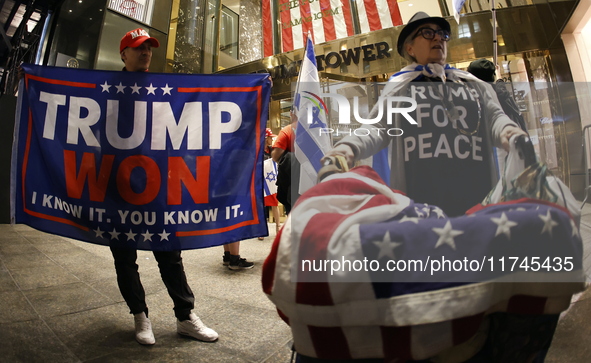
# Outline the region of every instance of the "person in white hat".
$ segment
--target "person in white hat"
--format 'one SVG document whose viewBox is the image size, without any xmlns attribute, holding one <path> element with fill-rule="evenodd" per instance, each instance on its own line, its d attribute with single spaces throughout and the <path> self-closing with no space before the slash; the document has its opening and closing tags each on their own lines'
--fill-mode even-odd
<svg viewBox="0 0 591 363">
<path fill-rule="evenodd" d="M 391 96 L 402 96 L 414 99 L 417 108 L 407 113 L 417 124 L 411 124 L 400 112 L 386 117 L 387 111 L 382 112 L 383 118 L 377 124 L 361 125 L 367 132 L 345 137 L 326 156 L 343 155 L 351 166 L 358 160 L 368 158 L 392 143 L 390 183 L 393 188 L 403 191 L 416 202 L 438 205 L 448 216 L 463 215 L 468 209 L 482 201 L 496 183 L 496 166 L 494 160 L 493 146 L 509 149 L 509 140 L 512 135 L 525 134 L 516 123 L 509 119 L 495 98 L 491 86 L 467 72 L 456 69 L 446 63 L 448 42 L 451 38 L 450 24 L 443 18 L 430 16 L 423 12 L 417 12 L 400 32 L 397 44 L 397 52 L 411 63 L 392 76 L 382 92 L 382 101 Z M 379 109 L 388 110 L 392 108 L 379 101 L 368 118 L 375 118 Z M 400 104 L 401 108 L 408 107 L 411 102 Z"/>
</svg>

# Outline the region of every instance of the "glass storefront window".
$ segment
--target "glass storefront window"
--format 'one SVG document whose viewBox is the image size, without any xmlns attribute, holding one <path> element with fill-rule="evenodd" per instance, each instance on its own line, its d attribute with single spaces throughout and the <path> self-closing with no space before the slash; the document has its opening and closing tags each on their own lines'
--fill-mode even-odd
<svg viewBox="0 0 591 363">
<path fill-rule="evenodd" d="M 79 0 L 66 0 L 62 5 L 58 16 L 52 43 L 48 48 L 50 50 L 46 57 L 46 64 L 51 66 L 70 67 L 89 69 L 93 69 L 95 65 L 95 61 L 98 45 L 98 40 L 104 15 L 104 2 L 96 0 L 91 1 L 79 2 Z"/>
<path fill-rule="evenodd" d="M 220 51 L 223 52 L 233 58 L 238 59 L 238 54 L 239 28 L 238 29 L 239 22 L 239 15 L 226 6 L 222 4 L 222 11 L 220 35 Z"/>
</svg>

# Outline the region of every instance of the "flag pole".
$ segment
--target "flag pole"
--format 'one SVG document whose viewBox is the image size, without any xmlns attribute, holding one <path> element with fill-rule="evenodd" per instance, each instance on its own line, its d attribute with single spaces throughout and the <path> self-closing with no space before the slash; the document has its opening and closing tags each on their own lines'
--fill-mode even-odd
<svg viewBox="0 0 591 363">
<path fill-rule="evenodd" d="M 495 0 L 491 0 L 492 19 L 493 35 L 493 62 L 495 66 L 495 69 L 498 74 L 496 75 L 500 76 L 499 68 L 497 62 L 497 36 L 496 15 L 496 11 Z"/>
</svg>

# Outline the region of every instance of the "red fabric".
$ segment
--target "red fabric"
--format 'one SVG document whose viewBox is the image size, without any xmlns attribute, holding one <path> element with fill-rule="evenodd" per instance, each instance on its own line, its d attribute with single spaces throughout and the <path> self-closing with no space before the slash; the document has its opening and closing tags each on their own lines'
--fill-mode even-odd
<svg viewBox="0 0 591 363">
<path fill-rule="evenodd" d="M 270 0 L 262 0 L 262 9 L 263 35 L 264 33 L 263 39 L 264 57 L 268 57 L 274 55 L 273 44 L 273 32 L 271 12 L 271 5 Z"/>
<path fill-rule="evenodd" d="M 280 311 L 281 318 L 291 324 L 296 350 L 303 355 L 327 359 L 382 358 L 389 362 L 432 357 L 473 337 L 485 316 L 498 311 L 513 313 L 556 314 L 568 307 L 572 293 L 585 289 L 583 281 L 556 285 L 534 284 L 523 290 L 518 285 L 513 289 L 504 289 L 505 282 L 487 282 L 457 286 L 449 283 L 407 283 L 371 281 L 371 275 L 349 275 L 359 282 L 347 281 L 345 275 L 327 278 L 331 271 L 316 267 L 304 269 L 302 260 L 322 262 L 339 260 L 340 256 L 346 260 L 380 259 L 376 239 L 366 239 L 377 228 L 389 227 L 386 232 L 426 230 L 425 238 L 406 238 L 403 232 L 390 242 L 397 245 L 395 260 L 411 260 L 412 246 L 429 247 L 416 249 L 415 253 L 436 254 L 435 231 L 429 226 L 444 225 L 434 208 L 425 212 L 424 206 L 390 191 L 370 167 L 354 167 L 351 172 L 329 177 L 302 195 L 285 222 L 289 232 L 276 237 L 270 254 L 263 267 L 263 290 Z M 470 252 L 489 243 L 501 241 L 508 236 L 495 234 L 496 226 L 491 217 L 511 212 L 511 219 L 524 222 L 512 227 L 515 234 L 533 228 L 541 232 L 543 212 L 536 212 L 538 204 L 522 203 L 523 211 L 510 211 L 512 205 L 487 214 L 478 213 L 473 218 L 481 224 L 465 223 L 461 230 L 466 232 L 456 236 L 457 247 Z M 562 251 L 582 251 L 580 238 L 572 232 L 568 217 L 558 210 L 553 210 L 553 217 L 563 228 L 556 227 L 553 234 L 536 235 L 532 241 L 520 239 L 519 243 L 554 246 Z M 482 243 L 464 244 L 462 238 L 469 240 L 473 232 L 482 236 Z M 471 216 L 448 219 L 447 223 L 456 222 L 471 221 Z M 406 221 L 391 218 L 394 213 L 413 216 Z M 351 223 L 347 230 L 337 227 L 344 223 Z M 455 245 L 445 255 L 451 260 Z M 343 203 L 351 196 L 350 200 L 363 202 Z M 374 219 L 366 219 L 370 216 L 381 216 Z M 558 243 L 548 243 L 552 238 Z M 344 268 L 339 273 L 348 273 Z"/>
<path fill-rule="evenodd" d="M 279 148 L 283 150 L 289 151 L 293 151 L 294 135 L 293 129 L 291 124 L 281 129 L 273 145 L 273 148 Z"/>
<path fill-rule="evenodd" d="M 392 19 L 392 23 L 396 26 L 402 25 L 403 23 L 398 5 L 397 0 L 387 0 L 387 2 L 389 6 L 391 19 Z"/>
<path fill-rule="evenodd" d="M 278 206 L 279 203 L 277 199 L 277 195 L 276 194 L 272 194 L 264 197 L 264 206 Z"/>
</svg>

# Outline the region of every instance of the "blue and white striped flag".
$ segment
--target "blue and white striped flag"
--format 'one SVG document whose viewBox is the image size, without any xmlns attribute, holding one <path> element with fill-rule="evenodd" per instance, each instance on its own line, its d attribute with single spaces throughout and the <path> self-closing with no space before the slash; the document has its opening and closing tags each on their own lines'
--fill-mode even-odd
<svg viewBox="0 0 591 363">
<path fill-rule="evenodd" d="M 321 92 L 314 49 L 310 36 L 308 35 L 305 52 L 305 56 L 302 62 L 294 96 L 293 109 L 298 120 L 295 141 L 295 155 L 301 165 L 299 192 L 301 194 L 317 183 L 317 173 L 321 166 L 320 160 L 331 148 L 331 142 L 328 134 L 321 131 L 327 127 L 327 108 L 323 100 L 320 96 Z"/>
<path fill-rule="evenodd" d="M 460 20 L 460 13 L 464 4 L 466 0 L 453 0 L 453 15 L 457 23 L 459 24 Z"/>
</svg>

